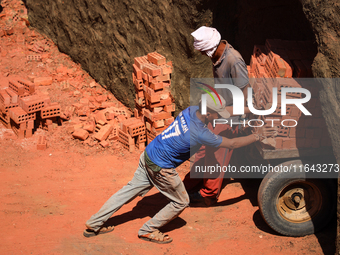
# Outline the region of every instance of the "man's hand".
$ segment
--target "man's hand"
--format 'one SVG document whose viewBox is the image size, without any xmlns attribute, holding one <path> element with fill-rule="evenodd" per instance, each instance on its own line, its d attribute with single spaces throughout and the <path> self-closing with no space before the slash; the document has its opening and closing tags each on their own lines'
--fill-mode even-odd
<svg viewBox="0 0 340 255">
<path fill-rule="evenodd" d="M 265 139 L 266 138 L 272 138 L 276 136 L 277 134 L 277 128 L 275 125 L 274 127 L 267 125 L 262 125 L 264 126 L 255 129 L 254 133 L 258 135 L 259 135 L 259 140 L 261 141 Z"/>
</svg>

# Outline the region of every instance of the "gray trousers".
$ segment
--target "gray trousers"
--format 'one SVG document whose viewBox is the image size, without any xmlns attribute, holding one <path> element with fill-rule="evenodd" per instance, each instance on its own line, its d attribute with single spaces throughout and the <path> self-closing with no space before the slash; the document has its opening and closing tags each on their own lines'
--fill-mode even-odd
<svg viewBox="0 0 340 255">
<path fill-rule="evenodd" d="M 137 235 L 142 235 L 150 233 L 158 229 L 166 224 L 181 213 L 189 204 L 189 198 L 183 183 L 175 169 L 176 168 L 168 169 L 162 169 L 158 172 L 154 172 L 145 165 L 144 156 L 144 151 L 140 157 L 139 164 L 132 180 L 128 184 L 111 196 L 97 213 L 91 216 L 91 218 L 85 224 L 94 231 L 98 231 L 105 222 L 118 210 L 125 204 L 129 202 L 138 196 L 143 196 L 154 186 L 164 195 L 171 201 L 151 219 L 142 226 Z"/>
</svg>

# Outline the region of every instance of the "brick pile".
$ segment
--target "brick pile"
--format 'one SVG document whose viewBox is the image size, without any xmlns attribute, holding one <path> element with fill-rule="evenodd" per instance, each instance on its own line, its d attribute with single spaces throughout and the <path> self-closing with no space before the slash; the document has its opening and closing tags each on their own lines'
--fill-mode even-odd
<svg viewBox="0 0 340 255">
<path fill-rule="evenodd" d="M 0 120 L 4 126 L 13 130 L 19 139 L 32 137 L 34 129 L 39 128 L 50 130 L 52 129 L 54 124 L 57 125 L 61 110 L 60 104 L 51 102 L 50 98 L 35 91 L 35 84 L 25 79 L 18 78 L 16 79 L 10 79 L 9 82 L 8 87 L 0 90 Z"/>
<path fill-rule="evenodd" d="M 318 88 L 309 84 L 298 84 L 299 80 L 283 78 L 301 78 L 312 77 L 311 65 L 316 53 L 312 43 L 308 41 L 288 41 L 276 39 L 267 39 L 265 45 L 255 45 L 248 68 L 250 80 L 250 84 L 253 88 L 255 105 L 262 108 L 269 109 L 272 104 L 272 88 L 276 87 L 278 91 L 278 103 L 276 111 L 270 115 L 260 116 L 263 121 L 272 125 L 272 121 L 268 119 L 275 119 L 274 126 L 276 125 L 278 129 L 277 136 L 273 139 L 268 139 L 271 149 L 279 149 L 316 148 L 326 146 L 332 146 L 324 119 L 322 116 L 321 107 L 318 97 Z M 286 115 L 281 115 L 281 88 L 288 87 L 307 88 L 311 93 L 312 97 L 310 101 L 304 105 L 313 116 L 304 116 L 298 108 L 294 105 L 286 105 Z M 283 127 L 280 122 L 286 119 L 292 119 L 298 122 L 297 127 Z M 297 93 L 288 93 L 286 98 L 301 98 L 303 94 Z M 293 126 L 295 121 L 284 121 L 285 126 Z M 267 148 L 266 144 L 261 145 Z"/>
<path fill-rule="evenodd" d="M 60 117 L 66 121 L 65 125 L 74 138 L 85 142 L 83 143 L 92 147 L 98 143 L 104 148 L 109 146 L 111 141 L 119 139 L 119 125 L 130 119 L 131 113 L 117 102 L 108 101 L 114 97 L 110 94 L 104 94 L 93 89 L 88 89 L 94 93 L 85 92 L 79 102 L 65 108 Z M 68 87 L 66 82 L 62 82 L 61 87 Z M 91 87 L 95 87 L 95 81 L 89 86 Z"/>
<path fill-rule="evenodd" d="M 172 62 L 166 62 L 166 58 L 157 52 L 153 52 L 144 56 L 135 58 L 134 60 L 132 77 L 136 93 L 134 115 L 135 117 L 131 120 L 127 120 L 123 123 L 120 131 L 119 132 L 120 137 L 119 140 L 123 145 L 125 147 L 132 151 L 135 145 L 142 151 L 145 147 L 145 141 L 148 144 L 159 134 L 171 124 L 174 120 L 173 114 L 175 110 L 174 100 L 170 91 L 172 67 Z"/>
</svg>

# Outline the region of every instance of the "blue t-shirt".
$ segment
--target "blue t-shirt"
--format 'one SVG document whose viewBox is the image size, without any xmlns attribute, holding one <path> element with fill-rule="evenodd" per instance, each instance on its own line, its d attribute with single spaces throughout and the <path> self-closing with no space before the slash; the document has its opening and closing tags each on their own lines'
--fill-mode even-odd
<svg viewBox="0 0 340 255">
<path fill-rule="evenodd" d="M 190 158 L 190 154 L 192 155 L 198 151 L 202 144 L 217 147 L 221 144 L 222 140 L 221 136 L 213 134 L 202 121 L 197 118 L 196 111 L 200 108 L 197 106 L 190 106 L 181 112 L 176 118 L 173 123 L 152 141 L 145 149 L 150 160 L 154 163 L 163 168 L 174 168 Z"/>
</svg>

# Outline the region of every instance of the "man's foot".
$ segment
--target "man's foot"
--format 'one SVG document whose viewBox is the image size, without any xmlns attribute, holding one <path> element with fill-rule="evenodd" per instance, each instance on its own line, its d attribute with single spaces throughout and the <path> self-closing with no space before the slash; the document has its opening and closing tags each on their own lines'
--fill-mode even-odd
<svg viewBox="0 0 340 255">
<path fill-rule="evenodd" d="M 195 191 L 197 192 L 187 194 L 189 195 L 190 203 L 203 203 L 204 201 L 204 196 L 203 198 L 200 192 L 201 191 Z"/>
<path fill-rule="evenodd" d="M 204 197 L 201 195 L 200 191 L 196 191 L 198 192 L 190 193 L 189 192 L 190 204 L 199 204 L 201 203 L 207 206 L 210 206 L 216 203 L 217 201 L 217 199 L 216 198 Z"/>
<path fill-rule="evenodd" d="M 173 239 L 166 234 L 163 233 L 158 230 L 157 230 L 153 232 L 148 234 L 137 236 L 141 239 L 147 241 L 154 242 L 160 244 L 164 244 L 172 242 Z"/>
<path fill-rule="evenodd" d="M 93 229 L 88 228 L 84 230 L 83 235 L 86 237 L 91 237 L 96 236 L 100 234 L 105 234 L 113 231 L 114 230 L 114 226 L 105 226 L 101 227 L 98 231 L 91 230 Z"/>
</svg>

